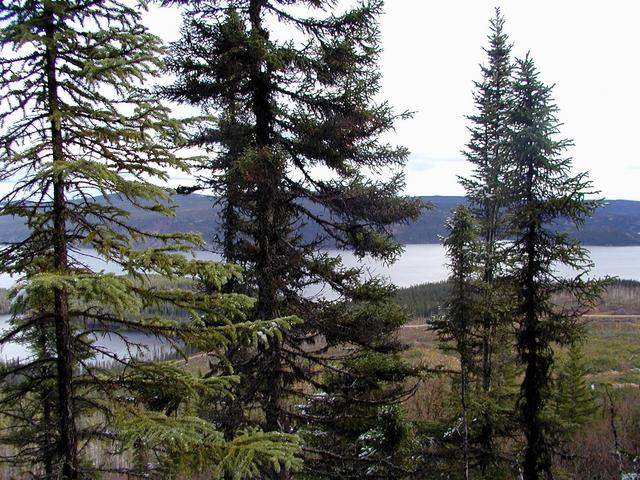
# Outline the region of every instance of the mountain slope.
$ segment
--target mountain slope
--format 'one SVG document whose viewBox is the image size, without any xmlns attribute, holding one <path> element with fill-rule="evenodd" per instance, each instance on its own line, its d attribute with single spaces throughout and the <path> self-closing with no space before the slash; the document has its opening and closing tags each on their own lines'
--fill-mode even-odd
<svg viewBox="0 0 640 480">
<path fill-rule="evenodd" d="M 132 223 L 142 230 L 163 232 L 180 231 L 193 231 L 201 233 L 208 242 L 213 238 L 217 231 L 219 210 L 214 204 L 214 198 L 200 195 L 176 196 L 173 198 L 178 205 L 175 217 L 166 218 L 158 214 L 134 209 L 129 217 Z M 617 246 L 640 245 L 640 202 L 625 200 L 610 200 L 592 217 L 576 235 L 586 245 L 598 245 Z M 439 243 L 441 236 L 445 235 L 445 221 L 454 207 L 465 201 L 464 197 L 452 196 L 424 196 L 423 200 L 432 204 L 433 208 L 427 211 L 413 224 L 396 226 L 395 231 L 396 238 L 403 244 Z M 5 216 L 0 218 L 0 243 L 19 240 L 27 234 L 26 228 L 15 219 Z M 312 225 L 307 225 L 302 228 L 304 237 L 311 238 L 320 232 Z M 113 199 L 113 203 L 123 208 L 128 208 L 126 203 L 118 199 Z M 571 231 L 569 225 L 561 222 L 560 229 Z"/>
</svg>

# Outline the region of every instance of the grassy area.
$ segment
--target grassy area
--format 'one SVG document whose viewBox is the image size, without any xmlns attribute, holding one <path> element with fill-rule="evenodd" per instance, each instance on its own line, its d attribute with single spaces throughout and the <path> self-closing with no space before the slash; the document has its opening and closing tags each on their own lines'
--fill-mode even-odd
<svg viewBox="0 0 640 480">
<path fill-rule="evenodd" d="M 611 284 L 604 293 L 601 301 L 589 314 L 594 316 L 585 317 L 585 334 L 583 350 L 589 373 L 589 380 L 597 384 L 607 384 L 616 389 L 636 388 L 640 383 L 640 282 L 620 280 Z M 411 364 L 425 366 L 438 370 L 458 370 L 458 359 L 439 350 L 436 334 L 425 323 L 426 319 L 441 312 L 447 296 L 446 283 L 420 285 L 398 291 L 397 300 L 408 308 L 415 319 L 400 331 L 399 338 L 408 347 L 403 355 Z M 446 409 L 445 400 L 450 392 L 451 382 L 445 375 L 435 376 L 419 385 L 416 395 L 408 400 L 407 407 L 411 417 L 427 420 L 438 418 Z M 562 362 L 564 352 L 558 351 L 558 363 Z M 558 301 L 562 302 L 567 300 L 559 296 Z"/>
<path fill-rule="evenodd" d="M 590 377 L 595 381 L 601 383 L 622 384 L 633 384 L 640 385 L 640 318 L 632 319 L 618 320 L 614 317 L 604 317 L 588 320 L 583 347 Z M 400 332 L 400 339 L 409 347 L 403 354 L 413 365 L 424 364 L 434 368 L 441 366 L 453 368 L 457 363 L 453 358 L 442 353 L 438 347 L 436 335 L 425 326 L 421 328 L 407 326 Z M 559 352 L 560 359 L 564 353 Z"/>
<path fill-rule="evenodd" d="M 614 317 L 605 317 L 589 321 L 587 333 L 583 348 L 590 374 L 595 381 L 617 385 L 631 384 L 640 385 L 640 319 L 618 320 Z"/>
</svg>

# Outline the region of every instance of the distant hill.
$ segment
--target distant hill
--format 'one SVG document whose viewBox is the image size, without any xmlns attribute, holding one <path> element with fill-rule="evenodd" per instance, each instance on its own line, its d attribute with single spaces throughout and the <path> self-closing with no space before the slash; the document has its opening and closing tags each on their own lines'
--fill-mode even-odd
<svg viewBox="0 0 640 480">
<path fill-rule="evenodd" d="M 584 226 L 576 235 L 586 245 L 596 245 L 619 246 L 640 245 L 640 201 L 609 200 Z M 193 231 L 201 233 L 206 240 L 212 239 L 217 232 L 218 216 L 213 197 L 199 195 L 173 197 L 178 206 L 175 217 L 166 218 L 161 215 L 134 209 L 131 214 L 130 219 L 133 224 L 143 230 L 162 232 L 183 231 Z M 423 200 L 432 204 L 434 208 L 426 211 L 415 223 L 408 225 L 399 225 L 395 227 L 395 236 L 403 244 L 439 243 L 441 236 L 445 235 L 445 221 L 454 207 L 465 201 L 463 196 L 424 196 Z M 25 237 L 27 229 L 17 220 L 6 216 L 0 218 L 0 243 L 15 241 Z M 313 225 L 302 226 L 303 235 L 308 238 L 313 236 L 315 229 Z M 569 225 L 560 221 L 560 228 L 570 230 Z M 119 200 L 114 203 L 126 208 L 127 204 Z"/>
</svg>

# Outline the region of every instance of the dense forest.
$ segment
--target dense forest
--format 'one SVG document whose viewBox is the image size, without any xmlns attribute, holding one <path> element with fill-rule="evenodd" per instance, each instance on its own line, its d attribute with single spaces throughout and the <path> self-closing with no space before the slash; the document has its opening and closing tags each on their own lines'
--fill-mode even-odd
<svg viewBox="0 0 640 480">
<path fill-rule="evenodd" d="M 380 29 L 383 0 L 366 0 L 351 6 L 313 0 L 157 0 L 157 6 L 178 8 L 182 15 L 181 39 L 166 45 L 143 26 L 142 14 L 147 2 L 38 0 L 0 2 L 0 141 L 0 179 L 11 187 L 0 200 L 0 222 L 12 230 L 0 246 L 0 272 L 17 280 L 0 299 L 11 320 L 0 334 L 0 345 L 22 344 L 29 354 L 0 364 L 0 478 L 63 480 L 156 478 L 161 479 L 536 479 L 567 478 L 630 479 L 640 474 L 640 415 L 637 370 L 637 283 L 590 278 L 591 260 L 576 235 L 586 225 L 622 225 L 607 214 L 586 173 L 574 173 L 550 86 L 542 82 L 532 57 L 514 58 L 500 10 L 492 19 L 479 78 L 474 84 L 475 111 L 467 117 L 469 138 L 463 154 L 474 170 L 460 181 L 467 195 L 445 208 L 403 194 L 407 149 L 389 142 L 398 121 L 411 116 L 380 100 Z M 402 253 L 402 242 L 425 243 L 442 234 L 451 273 L 447 282 L 402 289 L 360 267 L 349 267 L 327 246 L 391 264 Z M 170 349 L 159 356 L 143 355 L 147 337 L 159 338 Z M 221 263 L 197 259 L 193 253 L 209 242 L 222 256 Z M 126 345 L 125 354 L 96 341 L 97 336 L 117 338 Z M 86 252 L 123 272 L 118 275 L 90 265 Z M 194 180 L 174 191 L 165 185 L 176 173 Z M 196 113 L 184 119 L 171 109 L 178 105 Z M 572 268 L 574 277 L 557 276 L 558 264 Z M 636 243 L 637 227 L 629 238 L 616 244 Z"/>
</svg>

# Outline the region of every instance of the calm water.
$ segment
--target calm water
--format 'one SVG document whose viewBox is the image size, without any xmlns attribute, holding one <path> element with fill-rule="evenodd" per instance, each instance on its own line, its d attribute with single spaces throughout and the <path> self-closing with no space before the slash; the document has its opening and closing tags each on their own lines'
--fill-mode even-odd
<svg viewBox="0 0 640 480">
<path fill-rule="evenodd" d="M 124 340 L 119 336 L 111 335 L 98 335 L 94 344 L 95 345 L 104 349 L 121 357 L 132 357 L 130 356 L 150 358 L 157 356 L 170 350 L 170 346 L 166 341 L 155 336 L 141 333 L 133 333 L 129 332 L 126 335 L 127 340 L 133 344 L 128 346 Z M 29 356 L 29 350 L 23 345 L 15 343 L 6 343 L 0 347 L 0 359 L 23 359 Z M 9 326 L 9 315 L 0 315 L 0 332 Z M 102 355 L 96 355 L 97 361 L 110 361 L 111 359 Z M 132 346 L 135 344 L 140 346 Z"/>
<path fill-rule="evenodd" d="M 408 245 L 404 253 L 395 264 L 389 266 L 381 262 L 367 261 L 361 263 L 350 253 L 340 252 L 346 266 L 364 265 L 369 275 L 381 274 L 399 286 L 404 287 L 421 283 L 445 280 L 447 276 L 446 259 L 443 246 L 436 244 Z M 597 277 L 609 275 L 625 279 L 640 280 L 640 245 L 630 247 L 590 247 L 591 257 L 595 265 L 591 275 Z M 83 253 L 83 260 L 93 268 L 107 272 L 120 273 L 116 265 L 108 264 L 93 256 L 89 250 Z M 98 338 L 97 343 L 121 355 L 127 354 L 123 340 L 115 337 Z M 152 352 L 163 349 L 163 342 L 156 337 L 139 334 L 130 334 L 130 338 L 137 342 L 148 345 Z M 23 357 L 27 354 L 25 348 L 19 345 L 9 344 L 4 346 L 0 352 L 0 357 L 7 358 Z M 7 275 L 0 275 L 0 288 L 7 288 L 14 284 L 15 280 Z M 219 260 L 219 256 L 209 252 L 198 252 L 197 257 L 201 259 Z M 8 316 L 0 314 L 0 332 L 7 326 Z M 562 273 L 571 273 L 565 269 L 561 269 Z"/>
<path fill-rule="evenodd" d="M 445 280 L 448 275 L 447 262 L 443 246 L 438 244 L 427 244 L 423 245 L 407 245 L 404 254 L 394 265 L 387 266 L 379 262 L 364 262 L 373 273 L 378 273 L 387 277 L 398 286 L 405 287 L 417 284 Z M 593 246 L 589 248 L 591 258 L 595 265 L 591 273 L 592 277 L 614 276 L 624 279 L 631 279 L 640 281 L 640 246 L 622 247 L 605 247 Z M 348 265 L 358 265 L 357 261 L 353 255 L 342 252 L 344 263 Z M 560 268 L 560 272 L 566 275 L 572 272 L 566 268 Z"/>
<path fill-rule="evenodd" d="M 0 346 L 0 358 L 5 359 L 9 359 L 24 358 L 28 355 L 28 351 L 24 346 L 14 343 L 6 343 Z M 9 315 L 0 315 L 0 331 L 3 331 L 4 329 L 9 327 Z"/>
<path fill-rule="evenodd" d="M 395 264 L 389 266 L 379 262 L 368 260 L 361 263 L 350 253 L 333 251 L 329 253 L 340 253 L 346 266 L 362 265 L 372 274 L 381 274 L 388 278 L 398 286 L 404 287 L 422 283 L 445 280 L 447 276 L 446 259 L 443 246 L 436 244 L 425 244 L 423 245 L 407 245 L 404 253 Z M 640 246 L 622 247 L 589 247 L 591 258 L 596 265 L 591 274 L 596 277 L 608 275 L 626 279 L 640 280 Z M 83 251 L 82 260 L 95 270 L 102 270 L 119 274 L 120 270 L 116 265 L 108 263 L 92 255 L 91 251 Z M 13 285 L 16 280 L 8 275 L 0 273 L 0 288 L 7 288 Z M 219 260 L 219 256 L 211 252 L 201 251 L 196 253 L 196 257 L 200 259 Z"/>
</svg>

